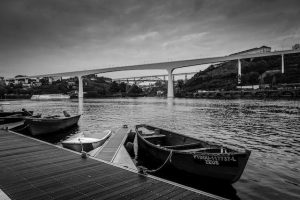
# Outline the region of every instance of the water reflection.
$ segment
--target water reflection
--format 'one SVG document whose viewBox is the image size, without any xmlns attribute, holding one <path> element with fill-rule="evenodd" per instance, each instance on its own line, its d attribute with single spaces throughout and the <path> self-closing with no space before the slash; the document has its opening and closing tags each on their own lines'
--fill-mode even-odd
<svg viewBox="0 0 300 200">
<path fill-rule="evenodd" d="M 81 114 L 82 116 L 83 112 L 83 98 L 78 98 L 78 114 Z"/>
<path fill-rule="evenodd" d="M 152 175 L 157 176 L 164 179 L 170 180 L 177 183 L 181 184 L 210 193 L 226 198 L 230 199 L 239 200 L 240 198 L 238 197 L 236 189 L 230 184 L 223 182 L 219 180 L 207 179 L 203 177 L 198 176 L 181 172 L 173 168 L 168 167 L 164 167 L 163 169 L 159 171 L 152 174 Z M 137 165 L 142 166 L 149 169 L 157 169 L 157 165 L 153 165 L 153 164 L 150 160 L 142 159 L 144 158 L 139 159 L 138 157 L 137 164 Z M 176 176 L 173 175 L 176 174 Z"/>
<path fill-rule="evenodd" d="M 180 173 L 176 173 L 175 172 L 176 176 L 174 176 L 174 173 L 169 173 L 172 171 L 167 171 L 167 170 L 160 173 L 156 174 L 155 175 L 165 179 L 173 181 L 191 187 L 210 193 L 226 198 L 231 199 L 237 200 L 240 199 L 237 195 L 237 191 L 236 190 L 232 185 L 224 183 L 219 182 L 218 180 L 204 179 L 200 177 L 191 176 L 185 175 L 181 175 Z"/>
</svg>

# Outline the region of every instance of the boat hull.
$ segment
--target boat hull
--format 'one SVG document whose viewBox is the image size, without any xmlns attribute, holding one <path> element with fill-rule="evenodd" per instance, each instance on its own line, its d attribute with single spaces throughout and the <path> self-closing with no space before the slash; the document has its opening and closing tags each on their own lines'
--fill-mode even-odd
<svg viewBox="0 0 300 200">
<path fill-rule="evenodd" d="M 0 112 L 0 124 L 5 124 L 17 122 L 21 121 L 25 119 L 26 119 L 27 116 L 31 116 L 33 113 L 33 111 L 29 111 L 31 112 Z"/>
<path fill-rule="evenodd" d="M 172 150 L 164 148 L 158 145 L 155 145 L 150 142 L 146 140 L 138 132 L 137 136 L 138 150 L 138 158 L 140 159 L 149 161 L 156 164 L 156 166 L 160 166 L 167 161 L 167 166 L 175 169 L 181 172 L 199 176 L 207 178 L 216 179 L 226 182 L 230 183 L 234 183 L 239 179 L 243 172 L 251 152 L 247 150 L 242 153 L 220 153 L 196 152 L 190 153 L 177 150 Z"/>
<path fill-rule="evenodd" d="M 70 96 L 69 95 L 57 94 L 47 94 L 43 95 L 32 95 L 31 100 L 65 100 L 70 99 Z"/>
<path fill-rule="evenodd" d="M 91 143 L 82 143 L 84 144 L 76 143 L 62 143 L 62 146 L 65 148 L 79 152 L 85 151 L 86 152 L 92 151 L 94 149 L 99 147 L 105 143 L 105 139 L 104 141 L 100 141 Z"/>
<path fill-rule="evenodd" d="M 16 111 L 18 112 L 0 112 L 0 117 L 6 117 L 14 115 L 29 116 L 30 113 L 32 116 L 33 112 L 34 111 L 28 111 L 28 113 L 26 112 L 20 111 Z"/>
<path fill-rule="evenodd" d="M 20 117 L 16 116 L 12 117 L 7 116 L 9 117 L 0 117 L 0 124 L 7 124 L 17 122 L 24 120 L 24 116 L 18 116 Z"/>
<path fill-rule="evenodd" d="M 66 118 L 58 118 L 48 119 L 43 118 L 33 119 L 35 118 L 28 119 L 25 121 L 25 125 L 29 127 L 27 128 L 29 131 L 33 136 L 42 135 L 53 133 L 66 129 L 73 126 L 77 124 L 79 120 L 81 115 L 79 115 L 75 116 Z"/>
<path fill-rule="evenodd" d="M 109 130 L 105 132 L 106 134 L 103 138 L 99 139 L 95 138 L 89 138 L 83 137 L 75 138 L 62 142 L 62 146 L 65 148 L 67 148 L 78 152 L 82 152 L 83 151 L 88 152 L 93 150 L 103 145 L 111 135 L 111 131 Z"/>
</svg>

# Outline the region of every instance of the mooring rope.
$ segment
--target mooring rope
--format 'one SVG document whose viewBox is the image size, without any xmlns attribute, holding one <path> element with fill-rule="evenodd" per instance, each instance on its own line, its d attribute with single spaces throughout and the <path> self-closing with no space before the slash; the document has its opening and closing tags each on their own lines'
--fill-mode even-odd
<svg viewBox="0 0 300 200">
<path fill-rule="evenodd" d="M 153 173 L 158 171 L 162 169 L 168 162 L 169 160 L 171 164 L 172 160 L 172 156 L 173 152 L 171 149 L 170 153 L 165 161 L 161 166 L 156 169 L 152 170 L 145 169 L 144 172 L 149 173 Z"/>
<path fill-rule="evenodd" d="M 78 140 L 80 142 L 81 148 L 81 157 L 83 158 L 87 158 L 87 157 L 89 154 L 88 153 L 84 151 L 82 142 L 81 141 L 79 137 Z"/>
<path fill-rule="evenodd" d="M 83 145 L 79 137 L 78 140 L 81 146 L 81 153 L 83 150 Z"/>
</svg>

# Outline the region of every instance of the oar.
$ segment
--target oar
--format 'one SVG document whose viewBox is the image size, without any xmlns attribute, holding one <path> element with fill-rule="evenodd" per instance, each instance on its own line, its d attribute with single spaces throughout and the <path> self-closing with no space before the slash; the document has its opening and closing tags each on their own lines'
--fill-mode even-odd
<svg viewBox="0 0 300 200">
<path fill-rule="evenodd" d="M 21 110 L 29 116 L 33 116 L 32 113 L 28 112 L 25 108 L 21 108 L 23 109 Z"/>
</svg>

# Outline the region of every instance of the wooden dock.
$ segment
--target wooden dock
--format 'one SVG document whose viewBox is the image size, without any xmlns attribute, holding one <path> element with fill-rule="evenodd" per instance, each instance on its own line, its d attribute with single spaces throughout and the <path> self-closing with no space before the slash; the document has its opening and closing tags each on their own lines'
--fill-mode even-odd
<svg viewBox="0 0 300 200">
<path fill-rule="evenodd" d="M 117 130 L 116 130 L 106 143 L 103 146 L 95 157 L 109 162 L 113 162 L 112 161 L 119 149 L 122 142 L 125 138 L 129 130 L 128 128 L 121 128 Z"/>
<path fill-rule="evenodd" d="M 0 188 L 11 200 L 44 199 L 109 199 L 222 199 L 222 198 L 197 190 L 150 176 L 141 175 L 129 170 L 99 159 L 92 158 L 82 159 L 80 154 L 69 150 L 9 131 L 0 130 Z"/>
</svg>

